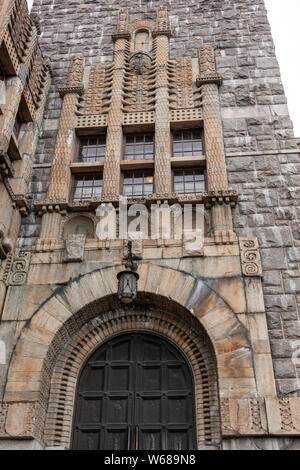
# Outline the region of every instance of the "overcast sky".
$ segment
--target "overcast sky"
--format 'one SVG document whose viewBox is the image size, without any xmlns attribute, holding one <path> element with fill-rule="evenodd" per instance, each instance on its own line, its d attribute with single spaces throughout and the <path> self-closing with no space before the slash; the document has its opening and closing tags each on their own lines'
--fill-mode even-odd
<svg viewBox="0 0 300 470">
<path fill-rule="evenodd" d="M 294 124 L 295 136 L 300 138 L 300 113 L 299 109 L 300 99 L 300 86 L 299 82 L 300 72 L 300 54 L 299 50 L 300 42 L 299 38 L 300 18 L 300 0 L 265 0 L 274 40 L 276 48 L 276 53 L 280 65 L 282 78 L 288 100 L 288 104 L 292 120 Z M 27 0 L 30 8 L 34 0 Z"/>
</svg>

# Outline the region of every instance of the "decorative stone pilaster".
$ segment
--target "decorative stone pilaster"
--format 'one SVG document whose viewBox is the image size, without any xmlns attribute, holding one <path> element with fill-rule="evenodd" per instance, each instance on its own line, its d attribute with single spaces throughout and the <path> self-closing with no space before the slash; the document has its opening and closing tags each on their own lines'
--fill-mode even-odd
<svg viewBox="0 0 300 470">
<path fill-rule="evenodd" d="M 84 57 L 80 55 L 74 57 L 71 61 L 66 85 L 58 87 L 58 90 L 63 98 L 63 102 L 58 132 L 53 159 L 53 163 L 47 195 L 47 199 L 52 200 L 68 201 L 70 194 L 70 189 L 71 177 L 70 166 L 73 156 L 75 143 L 74 134 L 74 130 L 78 100 L 83 91 L 82 81 L 84 66 Z M 58 210 L 54 210 L 46 211 L 42 221 L 41 238 L 50 239 L 56 238 L 56 234 L 59 233 L 60 220 L 61 216 L 60 207 Z"/>
<path fill-rule="evenodd" d="M 74 128 L 79 95 L 83 92 L 82 80 L 84 64 L 84 58 L 81 56 L 77 56 L 72 59 L 69 70 L 68 79 L 66 86 L 59 86 L 59 92 L 63 97 L 63 101 L 58 133 L 53 158 L 53 165 L 47 195 L 48 198 L 68 199 L 70 188 L 70 164 L 73 156 L 74 142 Z"/>
<path fill-rule="evenodd" d="M 216 73 L 214 50 L 212 46 L 206 45 L 199 50 L 199 59 L 200 75 L 197 80 L 197 86 L 202 87 L 204 124 L 205 148 L 207 163 L 208 190 L 227 190 L 228 186 L 225 161 L 225 157 L 221 118 L 219 102 L 219 95 L 218 86 L 221 82 L 221 76 Z"/>
<path fill-rule="evenodd" d="M 102 195 L 106 197 L 118 196 L 120 192 L 120 163 L 122 151 L 123 139 L 122 123 L 123 119 L 122 105 L 124 81 L 126 62 L 128 54 L 128 39 L 130 39 L 130 35 L 127 30 L 128 22 L 128 13 L 121 13 L 119 16 L 118 29 L 118 33 L 113 36 L 114 44 L 114 65 L 112 85 L 112 89 L 110 107 L 108 114 L 108 122 L 106 144 L 106 151 L 104 167 Z"/>
<path fill-rule="evenodd" d="M 219 94 L 218 87 L 222 82 L 222 78 L 216 71 L 215 59 L 213 46 L 209 45 L 205 45 L 199 49 L 199 64 L 200 74 L 197 80 L 197 86 L 201 87 L 203 100 L 204 133 L 207 173 L 208 191 L 224 191 L 228 190 L 228 185 L 221 117 L 219 101 Z M 212 225 L 216 244 L 231 243 L 236 239 L 233 229 L 231 210 L 230 205 L 224 204 L 212 206 Z"/>
<path fill-rule="evenodd" d="M 155 193 L 168 193 L 172 191 L 171 166 L 171 143 L 169 107 L 169 86 L 168 69 L 169 41 L 170 31 L 168 25 L 168 15 L 166 9 L 158 9 L 157 14 L 156 29 L 152 32 L 156 42 L 155 48 L 156 60 L 156 104 L 155 109 L 156 113 L 155 132 Z"/>
</svg>

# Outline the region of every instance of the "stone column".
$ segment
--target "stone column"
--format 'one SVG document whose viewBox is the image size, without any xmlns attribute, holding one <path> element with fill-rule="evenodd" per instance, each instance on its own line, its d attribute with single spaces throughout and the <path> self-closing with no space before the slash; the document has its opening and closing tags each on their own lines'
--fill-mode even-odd
<svg viewBox="0 0 300 470">
<path fill-rule="evenodd" d="M 156 38 L 156 65 L 157 69 L 156 76 L 156 106 L 155 110 L 156 114 L 155 131 L 155 194 L 168 193 L 172 192 L 171 161 L 171 136 L 170 127 L 169 104 L 169 83 L 167 65 L 168 67 L 169 45 L 169 38 L 171 34 L 168 25 L 168 15 L 166 9 L 160 9 L 157 13 L 157 21 L 156 28 L 153 32 L 153 37 Z"/>
<path fill-rule="evenodd" d="M 47 199 L 69 199 L 71 173 L 70 172 L 70 164 L 73 158 L 74 144 L 74 130 L 78 100 L 83 91 L 82 81 L 84 66 L 84 60 L 83 56 L 77 56 L 72 59 L 69 70 L 67 85 L 58 87 L 60 94 L 63 98 L 62 108 L 58 132 L 53 159 L 53 163 L 47 195 Z"/>
<path fill-rule="evenodd" d="M 199 49 L 199 64 L 200 74 L 197 80 L 197 86 L 201 87 L 203 99 L 204 137 L 205 145 L 206 163 L 207 171 L 208 191 L 223 192 L 228 190 L 228 184 L 226 167 L 221 115 L 219 101 L 219 92 L 218 87 L 222 82 L 222 78 L 216 71 L 214 48 L 210 45 L 205 45 Z M 233 233 L 233 228 L 231 211 L 231 207 L 224 202 L 226 198 L 220 197 L 215 205 L 211 207 L 212 215 L 212 225 L 215 238 L 217 243 L 231 242 L 235 237 Z"/>
<path fill-rule="evenodd" d="M 111 99 L 110 108 L 108 114 L 108 122 L 106 144 L 106 152 L 104 166 L 102 197 L 118 199 L 120 192 L 120 165 L 123 143 L 123 133 L 122 129 L 123 117 L 122 104 L 123 96 L 123 91 L 127 52 L 128 48 L 128 42 L 130 35 L 127 30 L 128 24 L 128 13 L 121 13 L 119 17 L 117 33 L 113 35 L 114 47 L 114 64 Z"/>
<path fill-rule="evenodd" d="M 62 108 L 57 138 L 53 158 L 53 163 L 47 195 L 47 200 L 50 209 L 48 212 L 48 204 L 45 207 L 45 213 L 42 220 L 41 238 L 49 238 L 53 239 L 57 238 L 60 227 L 60 203 L 67 203 L 69 199 L 71 178 L 70 164 L 73 158 L 74 150 L 74 130 L 78 100 L 79 96 L 83 93 L 83 88 L 82 81 L 84 66 L 84 59 L 82 55 L 74 57 L 71 61 L 69 69 L 67 84 L 58 88 L 63 100 Z M 54 211 L 52 207 L 54 203 Z"/>
</svg>

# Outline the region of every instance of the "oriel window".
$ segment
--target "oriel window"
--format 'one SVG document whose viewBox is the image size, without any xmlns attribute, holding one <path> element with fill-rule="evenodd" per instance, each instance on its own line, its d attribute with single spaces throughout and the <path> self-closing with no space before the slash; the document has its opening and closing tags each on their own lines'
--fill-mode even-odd
<svg viewBox="0 0 300 470">
<path fill-rule="evenodd" d="M 153 193 L 154 183 L 154 179 L 153 170 L 133 170 L 131 171 L 127 171 L 123 173 L 123 195 L 129 198 L 142 198 L 148 195 Z"/>
<path fill-rule="evenodd" d="M 77 175 L 74 177 L 73 188 L 73 201 L 83 201 L 91 199 L 93 197 L 100 197 L 102 190 L 102 173 L 97 175 Z"/>
<path fill-rule="evenodd" d="M 78 159 L 79 162 L 91 162 L 104 161 L 105 157 L 106 142 L 106 138 L 105 134 L 100 136 L 96 136 L 90 137 L 92 136 L 84 137 L 80 138 L 79 144 Z"/>
<path fill-rule="evenodd" d="M 125 135 L 125 152 L 124 160 L 137 160 L 150 159 L 154 159 L 154 134 L 148 134 Z"/>
<path fill-rule="evenodd" d="M 204 172 L 200 169 L 195 169 L 178 169 L 174 170 L 174 192 L 184 195 L 196 195 L 202 193 L 205 189 L 205 181 Z"/>
<path fill-rule="evenodd" d="M 177 131 L 173 133 L 173 157 L 186 157 L 199 156 L 203 154 L 202 133 L 201 129 L 193 130 L 185 130 Z"/>
</svg>

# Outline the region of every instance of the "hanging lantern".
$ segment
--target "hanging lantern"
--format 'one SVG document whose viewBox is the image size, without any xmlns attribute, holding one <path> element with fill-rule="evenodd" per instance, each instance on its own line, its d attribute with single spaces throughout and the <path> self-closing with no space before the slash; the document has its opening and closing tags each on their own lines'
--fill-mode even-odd
<svg viewBox="0 0 300 470">
<path fill-rule="evenodd" d="M 138 274 L 132 271 L 121 271 L 117 276 L 119 284 L 118 287 L 118 296 L 121 301 L 125 304 L 129 304 L 133 302 L 137 297 L 137 287 L 139 276 Z"/>
</svg>

